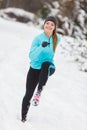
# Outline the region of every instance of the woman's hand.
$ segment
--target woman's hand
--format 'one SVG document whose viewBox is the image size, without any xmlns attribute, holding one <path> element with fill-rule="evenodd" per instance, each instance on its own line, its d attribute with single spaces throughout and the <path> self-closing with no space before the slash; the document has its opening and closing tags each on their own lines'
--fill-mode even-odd
<svg viewBox="0 0 87 130">
<path fill-rule="evenodd" d="M 42 47 L 46 47 L 51 43 L 45 42 L 43 42 L 42 45 Z"/>
</svg>

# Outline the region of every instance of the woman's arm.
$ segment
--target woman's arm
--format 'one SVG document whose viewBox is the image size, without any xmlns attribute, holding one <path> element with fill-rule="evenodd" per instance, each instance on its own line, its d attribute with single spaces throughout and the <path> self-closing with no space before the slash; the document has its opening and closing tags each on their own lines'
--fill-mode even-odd
<svg viewBox="0 0 87 130">
<path fill-rule="evenodd" d="M 39 54 L 40 54 L 42 50 L 42 46 L 38 37 L 37 37 L 33 40 L 29 54 L 29 58 L 32 59 L 33 57 L 33 59 L 37 58 Z"/>
</svg>

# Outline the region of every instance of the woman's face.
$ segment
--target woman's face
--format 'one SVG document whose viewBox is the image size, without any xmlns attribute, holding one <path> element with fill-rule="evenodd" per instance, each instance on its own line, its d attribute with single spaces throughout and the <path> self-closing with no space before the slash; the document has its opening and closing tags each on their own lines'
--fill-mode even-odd
<svg viewBox="0 0 87 130">
<path fill-rule="evenodd" d="M 52 34 L 55 28 L 55 26 L 54 22 L 50 21 L 47 21 L 46 23 L 45 21 L 44 28 L 45 33 L 49 33 Z"/>
</svg>

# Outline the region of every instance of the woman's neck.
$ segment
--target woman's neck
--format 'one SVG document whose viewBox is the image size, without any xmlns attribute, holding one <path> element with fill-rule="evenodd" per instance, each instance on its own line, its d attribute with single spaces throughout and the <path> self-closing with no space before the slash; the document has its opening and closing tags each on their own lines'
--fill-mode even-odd
<svg viewBox="0 0 87 130">
<path fill-rule="evenodd" d="M 46 36 L 50 38 L 52 35 L 52 33 L 45 32 Z"/>
</svg>

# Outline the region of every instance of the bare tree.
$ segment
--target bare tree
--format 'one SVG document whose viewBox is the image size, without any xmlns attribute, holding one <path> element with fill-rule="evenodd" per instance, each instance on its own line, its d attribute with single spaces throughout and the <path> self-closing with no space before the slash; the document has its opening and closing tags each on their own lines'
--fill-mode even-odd
<svg viewBox="0 0 87 130">
<path fill-rule="evenodd" d="M 6 9 L 9 5 L 10 3 L 10 0 L 7 0 L 6 5 Z"/>
<path fill-rule="evenodd" d="M 0 8 L 7 8 L 9 6 L 10 2 L 10 0 L 0 0 Z"/>
</svg>

